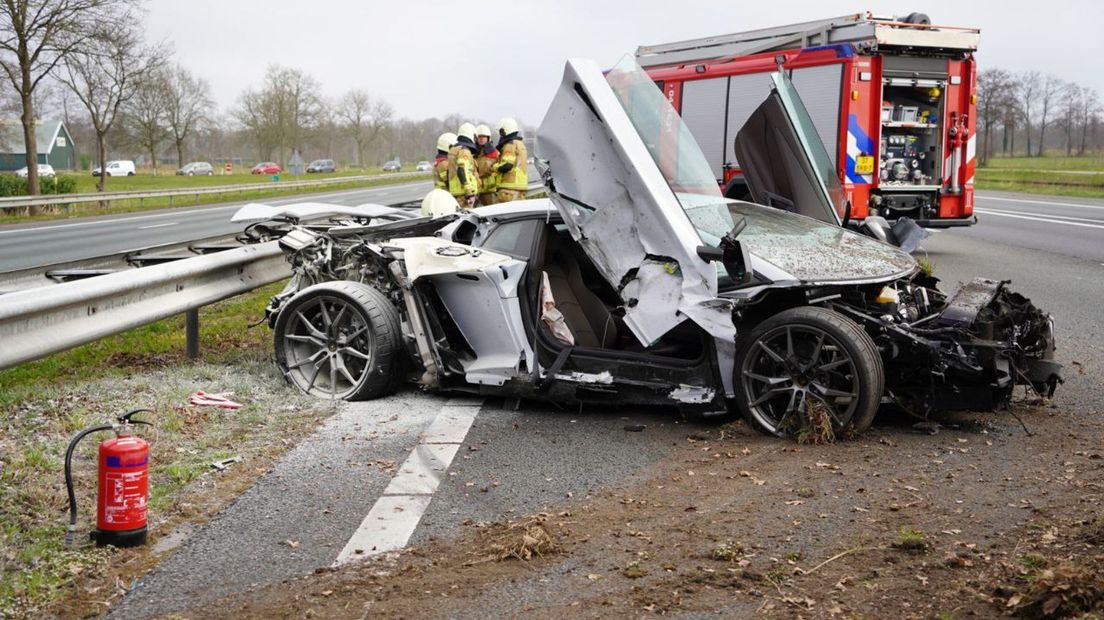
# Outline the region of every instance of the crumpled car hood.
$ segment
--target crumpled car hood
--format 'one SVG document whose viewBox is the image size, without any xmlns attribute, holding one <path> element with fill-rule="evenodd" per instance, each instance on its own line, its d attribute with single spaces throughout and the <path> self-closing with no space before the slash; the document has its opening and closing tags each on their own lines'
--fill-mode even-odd
<svg viewBox="0 0 1104 620">
<path fill-rule="evenodd" d="M 808 284 L 862 282 L 896 279 L 910 274 L 917 269 L 917 263 L 910 255 L 896 248 L 876 240 L 818 220 L 751 203 L 733 201 L 732 209 L 747 219 L 747 226 L 738 239 L 748 247 L 755 271 L 773 280 L 786 279 Z"/>
</svg>

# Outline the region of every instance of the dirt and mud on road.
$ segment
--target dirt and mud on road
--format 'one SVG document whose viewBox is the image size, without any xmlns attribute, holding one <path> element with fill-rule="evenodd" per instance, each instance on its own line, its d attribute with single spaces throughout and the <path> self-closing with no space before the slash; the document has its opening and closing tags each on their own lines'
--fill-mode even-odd
<svg viewBox="0 0 1104 620">
<path fill-rule="evenodd" d="M 538 514 L 509 523 L 465 523 L 467 531 L 455 540 L 437 540 L 390 558 L 375 558 L 243 594 L 198 612 L 203 617 L 539 617 L 631 617 L 653 614 L 823 618 L 842 617 L 950 618 L 1019 615 L 1034 617 L 1088 617 L 1104 613 L 1104 430 L 1099 414 L 1070 417 L 1053 406 L 1017 406 L 1016 411 L 1031 435 L 1010 415 L 971 416 L 936 428 L 914 428 L 909 421 L 883 423 L 858 439 L 829 445 L 803 445 L 757 435 L 740 422 L 720 427 L 690 427 L 684 444 L 663 462 L 619 486 L 570 497 Z"/>
</svg>

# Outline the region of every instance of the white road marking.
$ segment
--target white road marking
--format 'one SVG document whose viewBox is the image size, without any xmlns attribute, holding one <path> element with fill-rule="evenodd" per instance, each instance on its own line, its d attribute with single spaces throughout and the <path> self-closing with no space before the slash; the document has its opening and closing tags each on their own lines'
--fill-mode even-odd
<svg viewBox="0 0 1104 620">
<path fill-rule="evenodd" d="M 1093 205 L 1078 203 L 1071 203 L 1047 201 L 1023 199 L 1017 199 L 991 196 L 978 194 L 975 199 L 984 200 L 989 200 L 1047 205 L 1054 206 L 1063 206 L 1080 208 L 1099 209 L 1104 209 L 1104 205 Z"/>
<path fill-rule="evenodd" d="M 433 496 L 480 410 L 483 403 L 466 399 L 450 399 L 440 410 L 410 454 L 335 560 L 333 566 L 339 566 L 351 561 L 401 549 L 406 545 L 416 529 Z"/>
<path fill-rule="evenodd" d="M 166 223 L 152 225 L 138 227 L 137 230 L 143 230 L 164 227 L 178 225 L 178 222 L 170 222 Z"/>
<path fill-rule="evenodd" d="M 1050 217 L 1040 217 L 1025 215 L 1020 215 L 1004 211 L 998 211 L 974 208 L 974 211 L 981 214 L 1027 220 L 1074 226 L 1100 229 L 1104 229 L 1104 223 L 1098 224 L 1094 224 L 1053 219 Z"/>
<path fill-rule="evenodd" d="M 982 210 L 991 213 L 1011 214 L 1033 216 L 1037 217 L 1071 221 L 1104 224 L 1104 220 L 1097 218 L 1088 218 L 1053 214 L 1047 213 L 1033 212 L 1010 210 L 1000 210 L 996 211 L 982 208 Z"/>
</svg>

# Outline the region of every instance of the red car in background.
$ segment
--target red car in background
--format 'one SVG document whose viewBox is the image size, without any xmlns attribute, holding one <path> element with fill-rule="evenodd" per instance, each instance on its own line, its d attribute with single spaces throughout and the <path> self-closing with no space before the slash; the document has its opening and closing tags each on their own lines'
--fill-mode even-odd
<svg viewBox="0 0 1104 620">
<path fill-rule="evenodd" d="M 251 169 L 251 173 L 256 175 L 259 174 L 279 174 L 281 170 L 280 166 L 273 162 L 263 162 L 256 165 Z"/>
</svg>

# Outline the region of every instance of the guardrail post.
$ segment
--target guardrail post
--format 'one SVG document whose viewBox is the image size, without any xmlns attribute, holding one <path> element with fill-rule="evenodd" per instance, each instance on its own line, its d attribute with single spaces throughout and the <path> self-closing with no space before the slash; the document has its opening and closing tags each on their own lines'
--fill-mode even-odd
<svg viewBox="0 0 1104 620">
<path fill-rule="evenodd" d="M 198 359 L 199 355 L 199 313 L 198 309 L 190 309 L 185 312 L 186 326 L 185 324 L 186 336 L 186 354 L 189 359 L 194 360 Z"/>
</svg>

